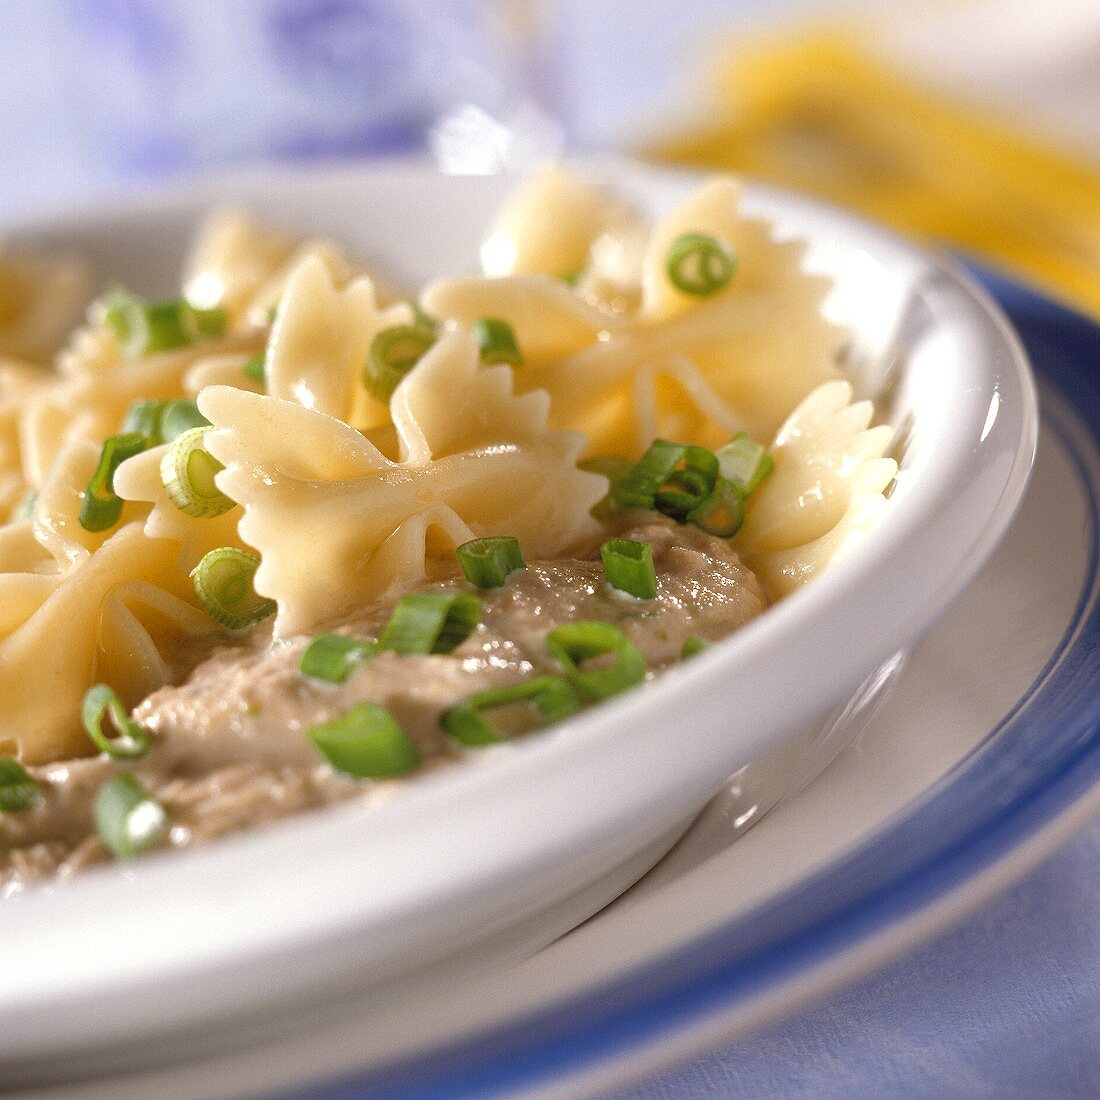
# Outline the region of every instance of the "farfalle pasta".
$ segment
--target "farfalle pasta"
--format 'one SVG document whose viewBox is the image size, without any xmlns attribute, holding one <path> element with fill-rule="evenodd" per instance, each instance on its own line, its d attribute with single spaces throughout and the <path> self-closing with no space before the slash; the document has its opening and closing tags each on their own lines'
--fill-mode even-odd
<svg viewBox="0 0 1100 1100">
<path fill-rule="evenodd" d="M 804 245 L 741 213 L 738 183 L 713 179 L 651 227 L 622 198 L 555 170 L 529 181 L 488 232 L 482 270 L 396 291 L 329 242 L 267 227 L 242 211 L 216 214 L 201 228 L 176 299 L 150 301 L 116 286 L 72 307 L 69 340 L 26 317 L 0 354 L 54 357 L 54 369 L 11 359 L 0 370 L 0 648 L 0 894 L 19 890 L 33 874 L 67 873 L 106 855 L 130 858 L 158 845 L 178 846 L 343 798 L 429 766 L 467 758 L 638 685 L 733 631 L 855 547 L 889 506 L 891 429 L 872 426 L 873 406 L 854 399 L 838 361 L 846 336 L 822 314 L 829 281 L 803 270 Z M 42 267 L 28 294 L 53 316 L 76 283 L 59 268 Z M 217 809 L 200 793 L 217 786 Z"/>
</svg>

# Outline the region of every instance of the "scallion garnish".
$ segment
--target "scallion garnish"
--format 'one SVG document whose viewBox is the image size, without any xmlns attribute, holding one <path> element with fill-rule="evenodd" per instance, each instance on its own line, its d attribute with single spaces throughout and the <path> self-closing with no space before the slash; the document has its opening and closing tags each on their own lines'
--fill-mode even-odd
<svg viewBox="0 0 1100 1100">
<path fill-rule="evenodd" d="M 523 357 L 518 347 L 512 327 L 504 320 L 496 318 L 485 318 L 474 322 L 473 331 L 479 345 L 481 362 L 488 364 L 505 364 L 519 367 L 523 362 Z"/>
<path fill-rule="evenodd" d="M 736 257 L 728 245 L 712 236 L 699 233 L 688 233 L 678 238 L 671 246 L 666 262 L 666 272 L 671 283 L 682 293 L 698 297 L 710 296 L 728 285 L 736 270 Z"/>
<path fill-rule="evenodd" d="M 523 707 L 527 719 L 534 718 L 534 723 L 524 728 L 536 728 L 564 719 L 579 709 L 580 701 L 568 682 L 556 676 L 541 676 L 521 683 L 502 688 L 484 690 L 473 694 L 444 712 L 441 721 L 444 728 L 461 743 L 468 746 L 482 746 L 505 740 L 507 735 L 484 716 L 486 712 L 513 707 Z"/>
<path fill-rule="evenodd" d="M 682 646 L 680 656 L 681 660 L 686 660 L 710 648 L 711 643 L 704 639 L 696 635 L 692 635 L 686 638 Z"/>
<path fill-rule="evenodd" d="M 88 531 L 97 532 L 107 530 L 117 523 L 121 515 L 123 502 L 114 491 L 114 474 L 122 462 L 146 449 L 147 439 L 142 435 L 135 432 L 110 437 L 104 443 L 97 467 L 84 493 L 78 522 Z"/>
<path fill-rule="evenodd" d="M 186 432 L 196 428 L 207 428 L 211 426 L 210 421 L 198 411 L 197 402 L 192 398 L 183 398 L 165 403 L 160 420 L 159 442 L 171 443 Z"/>
<path fill-rule="evenodd" d="M 161 442 L 161 419 L 168 402 L 163 400 L 142 400 L 131 405 L 121 427 L 122 433 L 137 433 L 143 435 L 152 446 Z"/>
<path fill-rule="evenodd" d="M 604 621 L 582 621 L 563 625 L 549 632 L 545 640 L 546 647 L 561 664 L 570 682 L 584 700 L 596 703 L 644 681 L 646 668 L 644 656 L 619 629 Z M 609 664 L 585 668 L 585 663 L 607 657 L 614 660 Z"/>
<path fill-rule="evenodd" d="M 110 294 L 105 303 L 104 320 L 116 335 L 126 357 L 135 359 L 157 352 L 175 349 L 224 334 L 229 320 L 222 308 L 197 309 L 183 299 L 154 302 L 146 302 L 122 290 Z"/>
<path fill-rule="evenodd" d="M 434 334 L 438 332 L 440 325 L 438 319 L 427 313 L 419 303 L 414 299 L 408 299 L 407 303 L 413 314 L 413 323 L 415 327 L 426 329 Z"/>
<path fill-rule="evenodd" d="M 33 518 L 38 496 L 37 490 L 29 490 L 16 505 L 12 511 L 10 518 L 10 522 L 19 522 Z"/>
<path fill-rule="evenodd" d="M 479 621 L 482 604 L 480 598 L 468 593 L 415 593 L 404 597 L 399 601 L 379 638 L 378 648 L 404 654 L 450 653 L 475 629 Z"/>
<path fill-rule="evenodd" d="M 411 326 L 397 326 L 383 330 L 373 338 L 364 374 L 364 386 L 379 401 L 388 402 L 397 386 L 405 376 L 419 361 L 435 342 L 435 335 L 432 329 L 417 325 Z"/>
<path fill-rule="evenodd" d="M 0 760 L 0 812 L 20 812 L 27 809 L 36 802 L 41 795 L 41 787 L 15 759 L 3 756 Z"/>
<path fill-rule="evenodd" d="M 722 476 L 732 482 L 737 488 L 743 498 L 749 496 L 771 472 L 775 462 L 762 445 L 755 442 L 746 432 L 742 431 L 737 434 L 724 446 L 715 453 L 718 460 Z"/>
<path fill-rule="evenodd" d="M 641 459 L 618 484 L 613 499 L 622 508 L 656 509 L 680 521 L 710 493 L 718 475 L 718 461 L 711 452 L 702 447 L 656 440 Z"/>
<path fill-rule="evenodd" d="M 354 707 L 340 718 L 311 727 L 307 735 L 322 756 L 337 770 L 352 777 L 378 779 L 399 776 L 416 768 L 420 761 L 420 755 L 416 747 L 385 708 L 375 703 L 367 702 Z"/>
<path fill-rule="evenodd" d="M 607 494 L 590 509 L 593 518 L 605 522 L 611 519 L 621 508 L 616 502 L 615 495 L 618 486 L 635 465 L 629 459 L 618 455 L 604 455 L 582 461 L 577 465 L 580 469 L 602 475 L 608 479 L 609 485 Z"/>
<path fill-rule="evenodd" d="M 85 730 L 98 749 L 115 759 L 134 760 L 142 758 L 149 752 L 152 742 L 150 736 L 137 722 L 130 718 L 127 708 L 119 697 L 108 685 L 98 684 L 89 689 L 84 698 L 82 706 L 82 720 Z M 103 722 L 108 713 L 117 736 L 110 736 L 103 731 Z"/>
<path fill-rule="evenodd" d="M 472 584 L 483 589 L 502 587 L 512 572 L 525 569 L 525 565 L 518 540 L 513 537 L 498 536 L 472 540 L 457 547 L 456 554 L 465 577 Z"/>
<path fill-rule="evenodd" d="M 214 476 L 225 467 L 205 449 L 205 436 L 211 430 L 208 426 L 188 429 L 173 442 L 162 458 L 160 466 L 161 480 L 172 503 L 183 512 L 197 518 L 212 518 L 223 514 L 234 506 L 234 502 L 217 487 Z"/>
<path fill-rule="evenodd" d="M 687 514 L 687 520 L 705 532 L 720 538 L 731 538 L 740 528 L 744 518 L 744 503 L 738 488 L 728 479 L 720 477 L 707 497 Z"/>
<path fill-rule="evenodd" d="M 266 354 L 262 352 L 247 360 L 242 368 L 242 372 L 246 378 L 262 386 L 266 385 Z"/>
<path fill-rule="evenodd" d="M 326 633 L 315 638 L 304 651 L 300 664 L 300 671 L 306 676 L 329 683 L 338 684 L 345 682 L 350 674 L 373 655 L 376 645 L 369 641 L 335 633 Z"/>
<path fill-rule="evenodd" d="M 653 599 L 657 593 L 657 583 L 651 546 L 647 542 L 625 539 L 613 539 L 603 543 L 600 548 L 607 583 L 613 588 L 642 600 Z"/>
<path fill-rule="evenodd" d="M 165 833 L 168 825 L 168 815 L 163 806 L 131 774 L 123 772 L 105 784 L 96 795 L 94 810 L 99 835 L 108 848 L 120 859 L 130 860 L 154 847 Z"/>
<path fill-rule="evenodd" d="M 203 608 L 213 619 L 232 630 L 242 629 L 264 619 L 276 610 L 275 601 L 259 596 L 253 588 L 253 577 L 261 561 L 256 555 L 236 547 L 222 547 L 210 551 L 202 558 L 191 574 L 197 596 Z"/>
</svg>

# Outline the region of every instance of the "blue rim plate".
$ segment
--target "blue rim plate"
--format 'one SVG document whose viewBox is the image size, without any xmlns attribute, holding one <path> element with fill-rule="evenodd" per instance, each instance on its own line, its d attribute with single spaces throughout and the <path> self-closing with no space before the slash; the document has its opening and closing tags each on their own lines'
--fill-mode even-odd
<svg viewBox="0 0 1100 1100">
<path fill-rule="evenodd" d="M 1019 875 L 1100 807 L 1100 609 L 1097 559 L 1100 423 L 1100 326 L 1002 277 L 976 272 L 1013 322 L 1052 398 L 1044 400 L 1044 426 L 1056 435 L 1073 462 L 1090 507 L 1088 565 L 1078 604 L 1063 638 L 1029 689 L 987 737 L 913 809 L 847 856 L 766 904 L 633 972 L 515 1022 L 407 1061 L 327 1083 L 300 1096 L 458 1096 L 557 1087 L 598 1074 L 603 1067 L 644 1058 L 656 1065 L 662 1049 L 701 1049 L 734 1013 L 751 1013 L 762 998 L 792 1004 L 858 974 L 929 935 Z"/>
</svg>

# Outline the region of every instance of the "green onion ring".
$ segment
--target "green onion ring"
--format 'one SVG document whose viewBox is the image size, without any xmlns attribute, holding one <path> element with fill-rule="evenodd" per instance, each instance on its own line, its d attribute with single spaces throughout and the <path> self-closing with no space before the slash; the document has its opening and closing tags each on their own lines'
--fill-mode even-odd
<svg viewBox="0 0 1100 1100">
<path fill-rule="evenodd" d="M 473 694 L 443 713 L 441 722 L 445 730 L 459 742 L 469 747 L 482 746 L 506 740 L 507 736 L 485 718 L 484 712 L 525 703 L 530 704 L 538 720 L 537 726 L 545 726 L 568 717 L 580 708 L 581 702 L 567 680 L 554 676 L 541 676 L 508 687 L 484 690 Z"/>
<path fill-rule="evenodd" d="M 3 756 L 0 760 L 0 813 L 20 812 L 27 809 L 41 797 L 41 787 L 15 759 Z"/>
<path fill-rule="evenodd" d="M 108 685 L 98 684 L 89 689 L 84 698 L 82 706 L 82 720 L 84 728 L 93 742 L 100 751 L 115 759 L 124 760 L 137 760 L 147 755 L 153 743 L 148 732 L 129 716 L 129 712 L 120 698 Z M 103 730 L 103 722 L 108 713 L 118 736 L 110 737 Z"/>
<path fill-rule="evenodd" d="M 202 558 L 191 574 L 197 596 L 202 607 L 216 621 L 232 630 L 242 629 L 262 620 L 276 611 L 276 601 L 259 596 L 253 588 L 253 577 L 261 561 L 256 555 L 236 547 L 222 547 L 210 551 Z"/>
<path fill-rule="evenodd" d="M 105 784 L 99 791 L 95 799 L 94 812 L 98 832 L 104 843 L 115 856 L 124 860 L 131 860 L 155 846 L 167 831 L 168 815 L 161 803 L 155 798 L 128 772 L 123 772 Z"/>
<path fill-rule="evenodd" d="M 747 498 L 774 469 L 774 460 L 764 447 L 753 440 L 745 431 L 738 433 L 724 446 L 715 452 L 722 476 L 734 484 L 743 498 Z"/>
<path fill-rule="evenodd" d="M 450 652 L 463 642 L 478 625 L 483 601 L 470 593 L 415 593 L 404 597 L 399 601 L 379 638 L 378 648 L 404 654 L 441 654 Z"/>
<path fill-rule="evenodd" d="M 161 480 L 172 503 L 183 512 L 197 518 L 213 518 L 223 514 L 235 506 L 234 502 L 217 487 L 214 476 L 225 467 L 205 449 L 205 436 L 212 429 L 206 425 L 186 430 L 174 440 L 162 457 L 160 467 Z"/>
<path fill-rule="evenodd" d="M 118 467 L 123 461 L 146 450 L 147 442 L 143 435 L 136 433 L 111 436 L 104 443 L 96 469 L 86 488 L 78 518 L 81 526 L 88 531 L 97 532 L 108 530 L 116 524 L 121 517 L 123 502 L 114 491 L 114 476 Z"/>
<path fill-rule="evenodd" d="M 620 629 L 602 621 L 582 621 L 563 625 L 549 632 L 545 640 L 546 647 L 562 666 L 570 682 L 583 699 L 590 702 L 598 702 L 644 681 L 646 669 L 645 658 Z M 616 660 L 609 667 L 586 669 L 582 667 L 585 661 L 612 654 Z"/>
<path fill-rule="evenodd" d="M 479 345 L 481 361 L 487 365 L 504 364 L 514 366 L 522 365 L 523 361 L 512 327 L 506 321 L 496 318 L 484 318 L 474 322 L 473 331 Z"/>
<path fill-rule="evenodd" d="M 367 702 L 354 707 L 339 719 L 313 726 L 306 734 L 318 751 L 337 771 L 355 778 L 378 779 L 400 776 L 414 770 L 420 762 L 420 753 L 390 713 L 377 703 Z"/>
<path fill-rule="evenodd" d="M 435 332 L 425 326 L 397 326 L 382 330 L 373 338 L 363 378 L 364 384 L 369 393 L 379 401 L 388 403 L 399 383 L 435 343 Z"/>
<path fill-rule="evenodd" d="M 303 675 L 332 684 L 344 683 L 352 672 L 372 656 L 376 649 L 375 644 L 369 641 L 335 633 L 326 633 L 315 638 L 304 651 L 299 666 Z"/>
<path fill-rule="evenodd" d="M 707 297 L 721 290 L 729 284 L 735 273 L 737 265 L 736 256 L 725 243 L 710 235 L 698 233 L 688 233 L 678 238 L 671 246 L 666 262 L 666 273 L 673 286 L 683 293 L 698 297 Z"/>
<path fill-rule="evenodd" d="M 625 539 L 613 539 L 603 543 L 600 548 L 607 583 L 613 588 L 641 600 L 650 600 L 657 596 L 657 582 L 651 546 L 647 542 Z"/>
<path fill-rule="evenodd" d="M 719 478 L 710 494 L 687 514 L 687 520 L 706 533 L 722 538 L 729 538 L 736 534 L 744 521 L 744 504 L 741 494 L 734 483 L 724 478 Z"/>
<path fill-rule="evenodd" d="M 497 536 L 472 540 L 457 547 L 456 554 L 465 577 L 472 584 L 483 589 L 502 587 L 511 573 L 526 568 L 518 540 L 513 537 Z"/>
</svg>

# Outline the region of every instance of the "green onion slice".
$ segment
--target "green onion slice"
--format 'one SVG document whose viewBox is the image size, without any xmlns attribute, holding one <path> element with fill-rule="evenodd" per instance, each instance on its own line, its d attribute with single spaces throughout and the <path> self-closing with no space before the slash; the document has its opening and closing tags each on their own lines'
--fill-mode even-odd
<svg viewBox="0 0 1100 1100">
<path fill-rule="evenodd" d="M 523 707 L 525 719 L 534 719 L 534 725 L 527 724 L 524 729 L 541 727 L 566 718 L 577 711 L 581 704 L 574 690 L 566 680 L 555 676 L 542 676 L 508 687 L 484 690 L 473 694 L 444 712 L 441 721 L 444 728 L 457 740 L 467 746 L 481 746 L 507 740 L 507 733 L 487 720 L 485 712 L 507 708 Z"/>
<path fill-rule="evenodd" d="M 651 546 L 647 542 L 625 539 L 613 539 L 603 543 L 600 548 L 607 583 L 613 588 L 642 600 L 654 599 L 657 593 L 657 583 Z"/>
<path fill-rule="evenodd" d="M 340 718 L 311 727 L 307 735 L 322 756 L 337 770 L 352 777 L 378 779 L 399 776 L 412 771 L 420 762 L 420 755 L 416 747 L 389 712 L 377 703 L 367 702 L 354 707 Z"/>
<path fill-rule="evenodd" d="M 413 314 L 413 325 L 418 328 L 424 329 L 434 334 L 439 332 L 440 324 L 439 320 L 425 311 L 421 305 L 414 299 L 408 299 L 407 303 Z"/>
<path fill-rule="evenodd" d="M 737 263 L 736 257 L 727 244 L 710 235 L 698 233 L 689 233 L 678 238 L 670 248 L 666 263 L 666 272 L 670 281 L 676 289 L 691 296 L 707 297 L 721 290 L 729 284 L 735 274 Z"/>
<path fill-rule="evenodd" d="M 108 848 L 120 859 L 130 860 L 153 848 L 165 833 L 168 825 L 168 815 L 163 806 L 131 774 L 123 772 L 105 784 L 97 794 L 94 807 L 95 818 L 99 835 Z"/>
<path fill-rule="evenodd" d="M 12 510 L 10 518 L 10 522 L 19 522 L 33 518 L 38 496 L 37 490 L 28 490 Z"/>
<path fill-rule="evenodd" d="M 746 432 L 741 431 L 716 453 L 722 476 L 732 482 L 743 497 L 748 497 L 762 482 L 774 468 L 774 462 L 772 457 L 763 446 L 755 442 Z"/>
<path fill-rule="evenodd" d="M 686 515 L 688 521 L 707 533 L 722 538 L 730 538 L 740 529 L 744 518 L 744 504 L 742 496 L 734 483 L 724 478 L 719 478 L 710 494 Z"/>
<path fill-rule="evenodd" d="M 505 364 L 519 367 L 523 362 L 523 358 L 517 344 L 512 327 L 505 320 L 494 318 L 484 318 L 474 322 L 473 331 L 479 345 L 481 362 L 488 364 Z"/>
<path fill-rule="evenodd" d="M 587 459 L 577 464 L 580 469 L 602 475 L 608 479 L 609 485 L 607 494 L 590 509 L 593 518 L 605 523 L 613 518 L 620 509 L 614 497 L 618 486 L 635 465 L 629 459 L 619 455 L 606 455 Z"/>
<path fill-rule="evenodd" d="M 436 341 L 433 329 L 415 326 L 397 326 L 383 330 L 373 338 L 364 375 L 364 386 L 379 401 L 388 402 L 399 383 Z"/>
<path fill-rule="evenodd" d="M 233 630 L 245 628 L 271 615 L 276 609 L 275 601 L 259 596 L 253 588 L 253 578 L 261 559 L 249 552 L 235 547 L 222 547 L 210 551 L 202 558 L 191 574 L 197 596 L 204 610 L 216 621 Z"/>
<path fill-rule="evenodd" d="M 161 420 L 168 402 L 163 400 L 143 400 L 135 403 L 129 408 L 121 428 L 122 433 L 137 433 L 143 435 L 151 446 L 163 442 L 161 435 Z"/>
<path fill-rule="evenodd" d="M 512 572 L 526 568 L 517 538 L 499 536 L 472 540 L 457 547 L 456 554 L 466 579 L 472 584 L 483 589 L 502 587 Z"/>
<path fill-rule="evenodd" d="M 614 492 L 614 501 L 622 508 L 656 509 L 680 521 L 684 520 L 689 512 L 703 501 L 713 488 L 719 472 L 718 461 L 710 451 L 698 446 L 656 440 L 641 459 L 619 483 Z"/>
<path fill-rule="evenodd" d="M 247 360 L 242 368 L 242 372 L 246 378 L 262 386 L 266 384 L 266 354 L 262 352 Z"/>
<path fill-rule="evenodd" d="M 0 760 L 0 812 L 19 812 L 27 809 L 36 802 L 41 795 L 41 787 L 15 759 L 3 756 Z"/>
<path fill-rule="evenodd" d="M 202 427 L 210 427 L 211 423 L 198 409 L 196 400 L 192 398 L 183 398 L 166 403 L 160 418 L 160 430 L 158 442 L 171 443 L 189 430 Z"/>
<path fill-rule="evenodd" d="M 345 682 L 352 672 L 372 656 L 376 648 L 373 642 L 335 633 L 326 633 L 315 638 L 304 651 L 300 664 L 300 671 L 306 676 L 329 683 L 338 684 Z"/>
<path fill-rule="evenodd" d="M 85 491 L 79 517 L 80 525 L 89 531 L 96 532 L 107 530 L 117 523 L 121 515 L 123 502 L 114 491 L 114 474 L 122 462 L 146 449 L 147 441 L 143 435 L 135 432 L 110 437 L 104 443 L 97 467 Z"/>
<path fill-rule="evenodd" d="M 682 646 L 680 656 L 681 660 L 687 660 L 710 648 L 711 643 L 704 639 L 696 635 L 692 635 L 686 638 Z"/>
<path fill-rule="evenodd" d="M 478 597 L 468 593 L 416 593 L 403 597 L 397 604 L 379 639 L 378 648 L 404 654 L 448 653 L 462 643 L 477 626 L 480 618 L 482 603 Z"/>
<path fill-rule="evenodd" d="M 127 358 L 135 359 L 157 352 L 179 348 L 222 335 L 228 324 L 227 314 L 221 308 L 197 309 L 183 299 L 154 302 L 146 302 L 120 289 L 111 294 L 105 302 L 104 320 L 115 334 Z"/>
<path fill-rule="evenodd" d="M 98 684 L 89 689 L 84 698 L 82 706 L 82 719 L 85 730 L 98 749 L 115 759 L 126 760 L 136 760 L 145 756 L 150 750 L 152 743 L 150 736 L 137 722 L 130 718 L 128 711 L 121 699 L 108 685 Z M 110 736 L 103 731 L 103 720 L 109 714 L 117 736 Z"/>
<path fill-rule="evenodd" d="M 582 621 L 563 625 L 549 632 L 545 640 L 546 647 L 561 664 L 570 682 L 584 700 L 598 702 L 644 681 L 646 668 L 644 656 L 619 629 L 608 623 L 600 621 Z M 584 663 L 606 657 L 614 659 L 610 662 L 586 668 Z"/>
<path fill-rule="evenodd" d="M 233 507 L 235 503 L 218 488 L 214 476 L 225 467 L 205 449 L 205 436 L 212 429 L 207 425 L 186 430 L 174 440 L 162 458 L 160 466 L 161 480 L 172 503 L 183 512 L 197 518 L 212 518 L 223 514 Z"/>
</svg>

